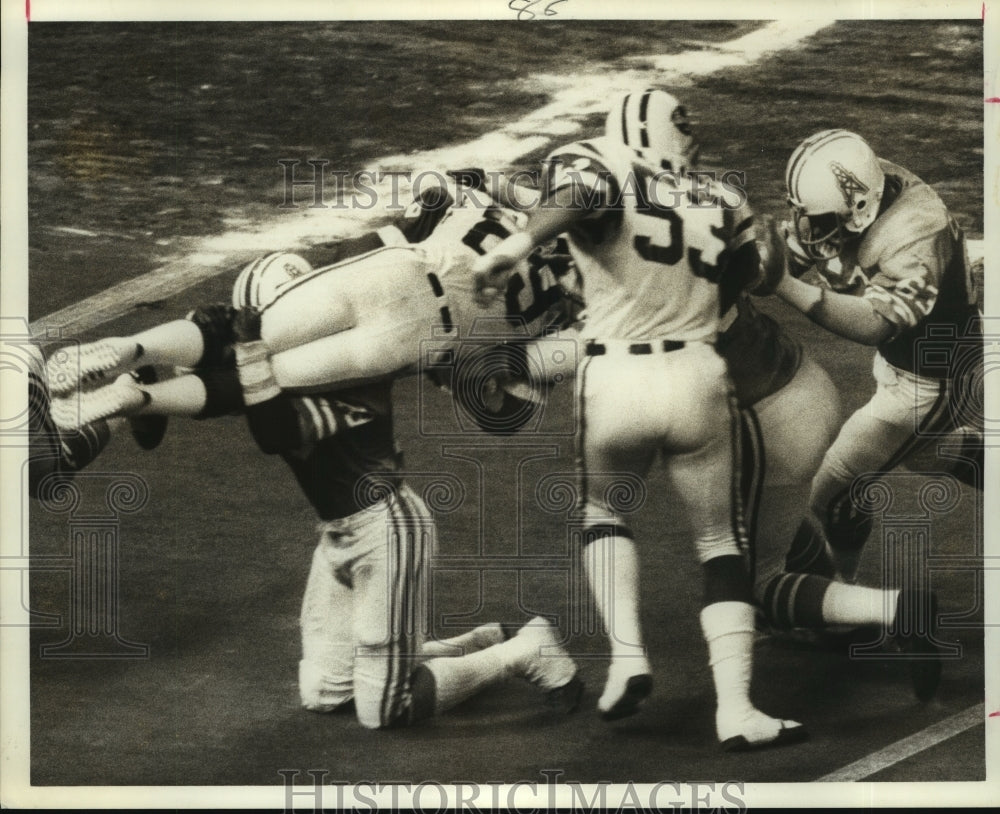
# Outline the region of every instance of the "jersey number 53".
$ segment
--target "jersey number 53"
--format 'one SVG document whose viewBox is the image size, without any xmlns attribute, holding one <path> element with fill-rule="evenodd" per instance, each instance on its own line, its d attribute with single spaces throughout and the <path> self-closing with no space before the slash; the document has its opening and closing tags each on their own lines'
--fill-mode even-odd
<svg viewBox="0 0 1000 814">
<path fill-rule="evenodd" d="M 665 180 L 657 178 L 650 169 L 641 165 L 634 165 L 636 212 L 641 215 L 648 234 L 642 234 L 637 227 L 633 243 L 635 250 L 646 261 L 674 266 L 685 257 L 685 241 L 687 262 L 692 274 L 718 284 L 720 273 L 718 266 L 720 253 L 725 249 L 723 212 L 716 203 L 710 206 L 696 205 L 687 192 L 682 194 Z M 662 199 L 670 194 L 674 199 L 667 206 Z M 685 209 L 679 210 L 678 204 L 685 204 Z"/>
</svg>

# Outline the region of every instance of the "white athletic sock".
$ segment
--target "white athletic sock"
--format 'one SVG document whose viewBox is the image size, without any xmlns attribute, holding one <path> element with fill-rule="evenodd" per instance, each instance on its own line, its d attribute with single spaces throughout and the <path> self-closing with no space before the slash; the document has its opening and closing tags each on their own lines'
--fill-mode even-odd
<svg viewBox="0 0 1000 814">
<path fill-rule="evenodd" d="M 201 331 L 195 323 L 189 320 L 174 320 L 154 327 L 133 336 L 128 339 L 143 346 L 143 363 L 149 364 L 153 363 L 186 367 L 194 367 L 200 361 L 204 351 L 204 341 Z"/>
<path fill-rule="evenodd" d="M 862 625 L 866 624 L 879 625 L 887 625 L 892 622 L 899 590 L 885 590 L 831 581 L 822 600 L 822 615 L 825 623 L 830 624 Z"/>
<path fill-rule="evenodd" d="M 432 640 L 424 642 L 421 648 L 421 655 L 428 658 L 447 657 L 457 657 L 477 652 L 493 645 L 502 643 L 506 638 L 500 623 L 487 623 L 460 635 L 442 640 Z"/>
<path fill-rule="evenodd" d="M 625 660 L 635 664 L 633 674 L 649 672 L 642 637 L 639 614 L 638 562 L 634 540 L 624 535 L 603 536 L 586 546 L 584 552 L 586 570 L 594 602 L 608 632 L 612 661 Z"/>
<path fill-rule="evenodd" d="M 206 407 L 206 390 L 204 382 L 197 376 L 188 374 L 147 385 L 134 385 L 149 395 L 150 401 L 138 412 L 185 416 L 196 416 Z"/>
<path fill-rule="evenodd" d="M 514 672 L 514 663 L 507 653 L 510 643 L 506 643 L 460 657 L 431 659 L 422 665 L 433 674 L 435 681 L 435 714 L 440 714 L 476 694 L 482 690 L 511 676 Z"/>
<path fill-rule="evenodd" d="M 752 604 L 730 601 L 714 603 L 703 608 L 700 617 L 704 637 L 708 646 L 709 660 L 717 697 L 717 721 L 741 721 L 754 710 L 749 695 L 753 661 L 753 642 L 755 631 L 755 611 Z"/>
</svg>

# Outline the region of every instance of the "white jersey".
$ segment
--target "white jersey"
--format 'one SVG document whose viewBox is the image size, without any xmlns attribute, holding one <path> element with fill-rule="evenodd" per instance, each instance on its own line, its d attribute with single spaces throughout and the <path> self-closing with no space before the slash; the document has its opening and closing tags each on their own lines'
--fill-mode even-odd
<svg viewBox="0 0 1000 814">
<path fill-rule="evenodd" d="M 476 305 L 472 264 L 478 257 L 493 249 L 505 239 L 523 228 L 528 218 L 525 214 L 501 207 L 483 191 L 470 189 L 451 182 L 446 186 L 429 189 L 416 200 L 407 216 L 424 220 L 420 228 L 428 235 L 418 234 L 417 250 L 434 270 L 447 299 L 453 319 L 463 333 L 463 337 L 486 334 L 504 337 L 526 337 L 539 335 L 552 321 L 551 309 L 572 289 L 572 279 L 559 279 L 548 257 L 538 251 L 516 265 L 502 297 L 485 311 Z"/>
<path fill-rule="evenodd" d="M 441 213 L 435 220 L 432 232 L 418 243 L 421 250 L 438 270 L 442 280 L 455 275 L 468 275 L 471 264 L 477 257 L 491 250 L 505 238 L 523 228 L 526 218 L 524 214 L 501 208 L 483 191 L 470 189 L 453 182 L 431 192 L 436 193 L 433 205 L 440 208 Z M 425 194 L 411 205 L 416 210 L 430 207 Z"/>
<path fill-rule="evenodd" d="M 683 178 L 678 180 L 669 173 L 658 173 L 626 149 L 601 138 L 562 147 L 550 156 L 551 170 L 547 179 L 547 194 L 574 183 L 603 203 L 592 216 L 577 222 L 568 234 L 569 247 L 582 276 L 588 312 L 581 333 L 585 338 L 697 341 L 714 341 L 719 321 L 718 262 L 727 245 L 724 228 L 724 210 L 719 204 L 694 206 Z"/>
</svg>

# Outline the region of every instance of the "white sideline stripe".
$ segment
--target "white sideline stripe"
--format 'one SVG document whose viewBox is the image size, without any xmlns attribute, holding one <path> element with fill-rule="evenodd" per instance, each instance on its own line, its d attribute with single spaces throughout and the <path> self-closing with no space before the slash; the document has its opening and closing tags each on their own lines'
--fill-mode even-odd
<svg viewBox="0 0 1000 814">
<path fill-rule="evenodd" d="M 751 63 L 766 54 L 792 47 L 835 20 L 778 20 L 736 39 L 672 55 L 633 58 L 637 63 L 652 67 L 622 71 L 562 76 L 537 75 L 521 81 L 532 88 L 556 88 L 548 105 L 474 141 L 415 154 L 390 156 L 375 161 L 373 168 L 414 170 L 466 166 L 502 167 L 548 144 L 552 137 L 577 132 L 584 117 L 604 111 L 609 97 L 637 85 L 708 74 L 727 68 Z M 32 335 L 69 337 L 96 327 L 121 315 L 142 303 L 164 299 L 268 250 L 290 249 L 321 240 L 352 236 L 364 232 L 379 216 L 378 211 L 311 209 L 303 206 L 302 210 L 288 210 L 285 216 L 259 224 L 251 231 L 234 231 L 197 240 L 192 253 L 35 321 L 30 327 Z M 379 193 L 388 193 L 387 184 Z"/>
<path fill-rule="evenodd" d="M 873 753 L 834 772 L 818 778 L 818 782 L 855 782 L 871 776 L 916 754 L 960 734 L 985 721 L 985 704 L 977 704 L 965 710 L 932 725 L 879 751 Z"/>
</svg>

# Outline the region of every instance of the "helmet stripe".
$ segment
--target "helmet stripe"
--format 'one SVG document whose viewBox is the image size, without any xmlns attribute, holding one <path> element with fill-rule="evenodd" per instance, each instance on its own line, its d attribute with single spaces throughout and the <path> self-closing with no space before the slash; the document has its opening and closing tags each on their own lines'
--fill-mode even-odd
<svg viewBox="0 0 1000 814">
<path fill-rule="evenodd" d="M 241 300 L 238 304 L 238 307 L 245 307 L 249 305 L 251 301 L 251 285 L 255 277 L 255 272 L 260 263 L 260 257 L 249 266 L 243 273 L 245 277 L 243 288 L 243 295 Z"/>
<path fill-rule="evenodd" d="M 795 171 L 812 148 L 830 136 L 841 131 L 835 130 L 831 131 L 822 131 L 811 136 L 806 139 L 799 145 L 787 170 L 786 175 L 786 187 L 791 194 L 792 188 L 792 180 L 795 174 Z"/>
<path fill-rule="evenodd" d="M 628 104 L 631 94 L 626 95 L 621 104 L 621 118 L 622 140 L 624 145 L 628 146 L 629 142 L 627 127 L 627 118 L 626 113 Z"/>
<path fill-rule="evenodd" d="M 640 102 L 639 112 L 640 134 L 640 142 L 642 147 L 649 147 L 649 140 L 647 130 L 647 121 L 648 105 L 652 90 L 646 90 L 643 95 Z"/>
<path fill-rule="evenodd" d="M 786 185 L 790 195 L 796 200 L 801 200 L 797 187 L 806 154 L 812 154 L 820 147 L 825 146 L 837 140 L 846 138 L 850 139 L 852 134 L 842 129 L 838 129 L 817 134 L 802 144 L 800 153 L 793 165 L 789 167 L 788 176 L 786 180 Z"/>
</svg>

